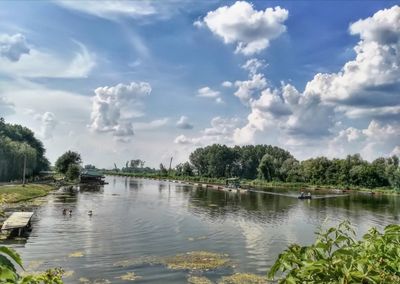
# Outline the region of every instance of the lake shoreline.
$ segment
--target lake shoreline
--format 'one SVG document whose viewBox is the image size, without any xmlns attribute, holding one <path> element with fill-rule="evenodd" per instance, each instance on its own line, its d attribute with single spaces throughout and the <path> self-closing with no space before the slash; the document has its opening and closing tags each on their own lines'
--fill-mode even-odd
<svg viewBox="0 0 400 284">
<path fill-rule="evenodd" d="M 241 184 L 243 189 L 255 188 L 261 190 L 275 188 L 280 189 L 290 189 L 294 191 L 306 190 L 311 191 L 326 191 L 334 193 L 341 192 L 356 192 L 372 194 L 397 195 L 400 195 L 400 192 L 387 188 L 365 188 L 349 186 L 320 185 L 301 183 L 273 182 L 267 182 L 255 179 L 257 180 L 244 180 Z M 175 181 L 184 182 L 190 185 L 204 186 L 210 188 L 221 189 L 225 187 L 224 179 L 197 177 L 166 176 L 136 174 L 134 173 L 108 172 L 103 172 L 103 175 L 132 177 L 168 181 L 173 182 Z"/>
<path fill-rule="evenodd" d="M 24 186 L 21 184 L 15 184 L 9 183 L 11 184 L 4 184 L 0 186 L 0 204 L 14 204 L 24 202 L 31 201 L 35 199 L 47 196 L 51 192 L 60 187 L 56 184 L 46 183 L 29 183 Z"/>
</svg>

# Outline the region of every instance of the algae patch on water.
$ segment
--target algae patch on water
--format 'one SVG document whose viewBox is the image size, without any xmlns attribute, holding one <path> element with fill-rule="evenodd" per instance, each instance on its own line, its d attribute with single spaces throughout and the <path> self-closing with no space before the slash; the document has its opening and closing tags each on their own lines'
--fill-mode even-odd
<svg viewBox="0 0 400 284">
<path fill-rule="evenodd" d="M 73 257 L 83 257 L 84 255 L 85 254 L 81 251 L 75 251 L 77 252 L 73 252 L 68 255 L 68 257 L 72 258 Z"/>
<path fill-rule="evenodd" d="M 141 257 L 129 259 L 118 261 L 113 264 L 113 266 L 121 267 L 125 267 L 136 266 L 145 264 L 152 265 L 159 264 L 163 264 L 163 259 L 159 257 L 151 256 L 143 256 L 145 257 Z"/>
<path fill-rule="evenodd" d="M 133 272 L 127 272 L 127 273 L 118 277 L 115 277 L 121 279 L 121 280 L 130 281 L 134 281 L 138 279 L 141 279 L 142 277 L 137 275 Z"/>
<path fill-rule="evenodd" d="M 213 284 L 213 282 L 206 277 L 202 276 L 190 276 L 188 279 L 188 283 L 191 284 Z"/>
<path fill-rule="evenodd" d="M 266 284 L 268 283 L 266 278 L 267 277 L 254 274 L 246 273 L 236 273 L 236 274 L 229 276 L 222 277 L 220 281 L 218 281 L 218 284 Z"/>
<path fill-rule="evenodd" d="M 186 253 L 182 254 L 179 254 L 175 256 L 165 258 L 164 264 L 170 269 L 177 270 L 198 270 L 202 271 L 206 270 L 210 270 L 229 266 L 230 261 L 228 255 L 209 252 L 203 251 L 195 251 Z"/>
</svg>

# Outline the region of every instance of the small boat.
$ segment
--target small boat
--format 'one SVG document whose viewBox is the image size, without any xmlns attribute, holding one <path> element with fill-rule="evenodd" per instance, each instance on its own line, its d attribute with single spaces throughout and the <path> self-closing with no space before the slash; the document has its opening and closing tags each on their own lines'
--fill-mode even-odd
<svg viewBox="0 0 400 284">
<path fill-rule="evenodd" d="M 302 195 L 298 196 L 298 199 L 312 199 L 312 196 L 310 195 Z"/>
</svg>

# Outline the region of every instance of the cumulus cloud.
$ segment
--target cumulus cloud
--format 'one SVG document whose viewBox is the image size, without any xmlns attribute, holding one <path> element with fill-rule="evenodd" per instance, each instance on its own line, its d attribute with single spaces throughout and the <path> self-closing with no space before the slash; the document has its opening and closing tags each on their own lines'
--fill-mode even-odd
<svg viewBox="0 0 400 284">
<path fill-rule="evenodd" d="M 391 8 L 379 11 L 371 17 L 364 19 L 350 25 L 350 33 L 361 37 L 354 49 L 356 53 L 355 59 L 346 63 L 339 73 L 319 73 L 307 84 L 303 92 L 299 92 L 295 87 L 289 84 L 284 84 L 279 88 L 267 88 L 267 84 L 263 75 L 257 72 L 260 64 L 249 61 L 242 67 L 249 71 L 250 79 L 246 81 L 237 81 L 235 84 L 238 88 L 234 95 L 240 98 L 250 109 L 247 124 L 242 127 L 235 129 L 234 138 L 236 143 L 250 143 L 254 142 L 256 132 L 268 129 L 278 130 L 284 144 L 298 145 L 317 138 L 332 137 L 336 136 L 337 141 L 351 143 L 365 139 L 364 152 L 371 157 L 372 150 L 388 154 L 387 144 L 393 149 L 395 145 L 391 142 L 393 138 L 383 139 L 384 143 L 374 140 L 373 137 L 394 137 L 393 128 L 384 125 L 396 124 L 400 117 L 400 6 L 395 6 Z M 372 120 L 368 128 L 364 130 L 349 127 L 341 130 L 336 122 L 344 116 L 350 124 L 351 119 L 366 118 Z"/>
<path fill-rule="evenodd" d="M 208 12 L 206 16 L 201 20 L 196 21 L 194 25 L 198 27 L 206 26 L 210 29 L 212 33 L 223 39 L 224 43 L 229 44 L 236 44 L 236 53 L 241 53 L 245 55 L 251 55 L 260 52 L 265 49 L 270 45 L 270 41 L 276 38 L 287 30 L 284 23 L 288 17 L 288 11 L 279 7 L 271 8 L 267 8 L 264 10 L 258 11 L 254 9 L 253 5 L 245 1 L 236 1 L 233 5 L 220 7 L 214 11 Z"/>
<path fill-rule="evenodd" d="M 25 37 L 21 34 L 18 33 L 13 35 L 4 34 L 0 34 L 0 57 L 4 57 L 13 62 L 20 60 L 21 56 L 24 54 L 29 54 L 30 50 L 30 49 L 27 44 Z"/>
<path fill-rule="evenodd" d="M 140 101 L 151 93 L 151 88 L 150 84 L 143 82 L 132 82 L 129 84 L 119 84 L 115 86 L 110 86 L 100 87 L 95 90 L 95 95 L 93 99 L 92 107 L 90 128 L 97 132 L 112 132 L 115 137 L 129 137 L 134 135 L 132 120 L 135 116 L 135 112 L 134 109 L 140 107 Z"/>
<path fill-rule="evenodd" d="M 258 91 L 262 90 L 263 89 L 267 86 L 267 82 L 263 74 L 253 74 L 249 80 L 240 81 L 236 81 L 234 86 L 238 88 L 237 89 L 234 94 L 234 95 L 240 99 L 242 103 L 246 104 L 251 100 L 253 95 Z"/>
<path fill-rule="evenodd" d="M 239 120 L 236 118 L 223 118 L 218 116 L 211 119 L 211 127 L 206 128 L 200 131 L 200 136 L 190 138 L 184 135 L 180 135 L 175 138 L 174 143 L 184 145 L 202 146 L 209 145 L 214 143 L 227 144 L 232 144 L 233 140 L 232 139 L 234 129 L 237 127 Z"/>
<path fill-rule="evenodd" d="M 266 65 L 265 61 L 256 58 L 252 58 L 252 59 L 247 60 L 245 64 L 241 66 L 243 69 L 247 70 L 250 74 L 251 75 L 255 75 L 258 71 L 260 69 L 265 67 Z"/>
<path fill-rule="evenodd" d="M 200 97 L 215 98 L 219 96 L 220 94 L 220 92 L 218 91 L 216 91 L 208 87 L 203 87 L 198 90 L 198 96 Z"/>
<path fill-rule="evenodd" d="M 395 6 L 389 9 L 380 10 L 371 17 L 360 20 L 350 25 L 349 30 L 352 35 L 359 35 L 360 40 L 354 48 L 356 55 L 355 59 L 346 63 L 340 72 L 328 74 L 317 74 L 306 86 L 305 93 L 310 94 L 316 94 L 320 96 L 324 102 L 338 104 L 342 105 L 344 110 L 348 110 L 350 115 L 357 114 L 361 116 L 370 113 L 370 108 L 374 108 L 375 116 L 379 116 L 379 108 L 385 116 L 388 107 L 396 107 L 396 112 L 399 112 L 400 101 L 400 6 Z"/>
<path fill-rule="evenodd" d="M 233 86 L 233 83 L 229 81 L 225 81 L 221 83 L 221 87 L 222 86 L 226 88 L 229 88 Z"/>
<path fill-rule="evenodd" d="M 178 128 L 185 129 L 193 129 L 194 126 L 190 123 L 188 117 L 186 116 L 181 116 L 177 122 L 176 125 Z"/>
<path fill-rule="evenodd" d="M 13 61 L 11 62 L 7 59 L 0 57 L 0 74 L 2 73 L 14 77 L 24 77 L 35 78 L 39 77 L 60 78 L 86 78 L 96 65 L 96 56 L 88 50 L 84 44 L 74 41 L 78 48 L 71 57 L 37 49 L 34 48 L 30 49 L 29 54 L 19 58 L 19 60 Z"/>
<path fill-rule="evenodd" d="M 216 100 L 214 101 L 218 104 L 220 104 L 224 102 L 220 96 L 222 94 L 218 91 L 216 91 L 207 86 L 199 89 L 198 90 L 198 96 L 200 97 L 211 98 Z"/>
</svg>

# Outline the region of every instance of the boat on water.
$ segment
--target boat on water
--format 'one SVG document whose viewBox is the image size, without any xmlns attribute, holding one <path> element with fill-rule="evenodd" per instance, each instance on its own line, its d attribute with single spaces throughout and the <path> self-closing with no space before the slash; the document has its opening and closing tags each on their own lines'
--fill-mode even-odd
<svg viewBox="0 0 400 284">
<path fill-rule="evenodd" d="M 304 196 L 300 196 L 302 195 L 298 196 L 298 199 L 312 199 L 312 196 L 311 195 L 307 196 L 309 195 Z"/>
<path fill-rule="evenodd" d="M 300 192 L 302 193 L 298 196 L 298 199 L 312 199 L 311 193 L 309 191 L 306 195 L 304 192 Z"/>
</svg>

